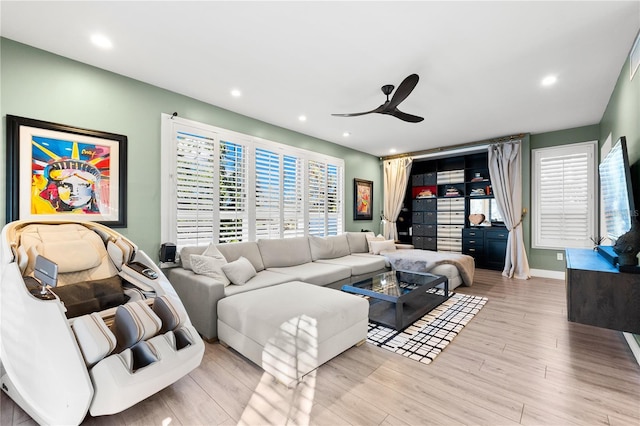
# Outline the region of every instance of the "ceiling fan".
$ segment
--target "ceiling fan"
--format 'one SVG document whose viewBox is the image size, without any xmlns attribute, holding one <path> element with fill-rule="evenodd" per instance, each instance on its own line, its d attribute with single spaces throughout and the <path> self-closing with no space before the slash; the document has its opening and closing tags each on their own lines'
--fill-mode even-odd
<svg viewBox="0 0 640 426">
<path fill-rule="evenodd" d="M 389 96 L 394 90 L 394 85 L 385 85 L 381 87 L 382 92 L 386 95 L 387 99 L 384 104 L 381 105 L 375 109 L 367 112 L 340 114 L 332 114 L 332 116 L 349 117 L 358 116 L 373 113 L 378 113 L 390 115 L 405 121 L 415 123 L 423 121 L 423 117 L 408 114 L 398 110 L 397 106 L 408 97 L 418 83 L 419 77 L 417 74 L 411 74 L 402 81 L 390 101 Z"/>
</svg>

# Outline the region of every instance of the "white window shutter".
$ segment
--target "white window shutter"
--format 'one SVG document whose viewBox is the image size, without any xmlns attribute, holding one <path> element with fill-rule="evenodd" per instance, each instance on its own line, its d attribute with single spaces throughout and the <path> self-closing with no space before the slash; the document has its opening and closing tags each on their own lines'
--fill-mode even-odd
<svg viewBox="0 0 640 426">
<path fill-rule="evenodd" d="M 184 246 L 271 238 L 294 237 L 308 235 L 336 235 L 344 231 L 343 184 L 344 164 L 343 160 L 217 128 L 200 123 L 163 114 L 162 121 L 162 212 L 161 219 L 163 241 L 175 241 L 179 248 Z"/>
<path fill-rule="evenodd" d="M 305 235 L 304 207 L 303 201 L 304 197 L 304 173 L 303 160 L 298 157 L 290 155 L 283 155 L 283 196 L 282 200 L 283 212 L 283 237 L 299 237 Z"/>
<path fill-rule="evenodd" d="M 533 150 L 534 166 L 533 199 L 534 212 L 534 236 L 533 247 L 559 249 L 571 247 L 592 247 L 591 238 L 594 237 L 596 208 L 595 194 L 597 194 L 595 180 L 595 143 L 590 142 Z"/>
<path fill-rule="evenodd" d="M 280 238 L 280 204 L 281 194 L 280 159 L 278 154 L 267 149 L 256 147 L 255 152 L 255 197 L 256 219 L 256 239 Z"/>
<path fill-rule="evenodd" d="M 247 241 L 249 226 L 247 207 L 247 187 L 248 183 L 247 174 L 247 148 L 241 144 L 221 140 L 220 146 L 219 203 L 220 226 L 218 242 L 230 242 Z"/>
<path fill-rule="evenodd" d="M 176 191 L 176 227 L 177 245 L 200 245 L 213 241 L 216 225 L 215 215 L 216 191 L 215 144 L 212 138 L 202 135 L 177 131 L 175 137 L 176 169 L 175 173 Z"/>
</svg>

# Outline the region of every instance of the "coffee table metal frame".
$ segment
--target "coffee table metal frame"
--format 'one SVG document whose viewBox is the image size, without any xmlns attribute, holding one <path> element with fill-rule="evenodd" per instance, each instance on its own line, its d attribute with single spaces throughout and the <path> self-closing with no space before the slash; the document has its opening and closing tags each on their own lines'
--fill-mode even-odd
<svg viewBox="0 0 640 426">
<path fill-rule="evenodd" d="M 446 276 L 436 275 L 424 272 L 394 270 L 379 274 L 359 282 L 342 285 L 342 291 L 368 296 L 370 303 L 369 320 L 401 331 L 449 298 L 448 280 Z M 427 291 L 443 283 L 444 294 L 437 294 Z"/>
</svg>

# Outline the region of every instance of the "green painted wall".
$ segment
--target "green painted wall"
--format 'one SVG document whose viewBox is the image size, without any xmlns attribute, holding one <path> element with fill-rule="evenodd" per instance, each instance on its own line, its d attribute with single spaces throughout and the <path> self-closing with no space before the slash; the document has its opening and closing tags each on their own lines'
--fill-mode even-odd
<svg viewBox="0 0 640 426">
<path fill-rule="evenodd" d="M 610 134 L 614 144 L 620 136 L 625 136 L 628 144 L 629 159 L 631 166 L 635 205 L 636 209 L 640 209 L 640 68 L 636 72 L 633 78 L 630 82 L 630 69 L 628 58 L 621 70 L 619 77 L 600 124 L 600 137 L 601 145 Z"/>
<path fill-rule="evenodd" d="M 600 136 L 600 127 L 597 123 L 589 126 L 531 135 L 530 142 L 530 150 L 567 144 L 599 140 Z M 565 271 L 565 260 L 558 261 L 556 255 L 560 251 L 564 254 L 564 250 L 556 250 L 538 249 L 530 248 L 528 253 L 530 268 L 555 271 Z M 531 165 L 529 165 L 529 190 L 531 183 Z M 531 242 L 531 230 L 529 227 L 528 234 Z"/>
<path fill-rule="evenodd" d="M 633 80 L 630 80 L 631 71 L 628 58 L 623 67 L 600 124 L 600 139 L 602 144 L 610 134 L 613 144 L 621 135 L 626 137 L 631 170 L 635 205 L 636 210 L 640 209 L 640 69 L 636 70 Z M 640 345 L 640 335 L 633 335 L 639 347 Z"/>
<path fill-rule="evenodd" d="M 380 219 L 376 213 L 382 210 L 382 172 L 380 160 L 376 157 L 240 115 L 178 94 L 6 39 L 0 38 L 0 113 L 3 125 L 3 148 L 0 153 L 0 179 L 5 183 L 6 143 L 6 114 L 127 135 L 129 164 L 127 185 L 128 227 L 120 231 L 130 238 L 152 257 L 156 256 L 160 243 L 160 114 L 177 111 L 181 117 L 344 159 L 345 163 L 345 208 L 346 230 L 370 229 L 378 232 Z M 374 220 L 353 222 L 353 181 L 355 177 L 374 181 Z M 0 185 L 0 224 L 6 224 L 6 185 Z"/>
</svg>

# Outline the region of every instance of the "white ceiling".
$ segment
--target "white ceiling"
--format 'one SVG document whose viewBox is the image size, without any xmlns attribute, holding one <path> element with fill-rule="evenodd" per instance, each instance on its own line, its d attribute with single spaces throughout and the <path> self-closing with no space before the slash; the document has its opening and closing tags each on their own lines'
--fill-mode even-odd
<svg viewBox="0 0 640 426">
<path fill-rule="evenodd" d="M 618 77 L 640 27 L 640 1 L 498 2 L 269 2 L 167 2 L 18 2 L 0 2 L 2 36 L 188 96 L 260 120 L 378 156 L 388 155 L 391 147 L 402 153 L 465 143 L 524 132 L 537 133 L 599 123 Z M 404 112 L 425 117 L 423 123 L 406 123 L 388 115 L 374 114 L 351 118 L 333 117 L 329 114 L 369 111 L 386 100 L 379 88 L 385 84 L 397 85 L 412 72 L 421 76 L 415 91 L 398 107 Z M 99 50 L 88 40 L 96 31 L 109 37 L 114 44 L 111 50 Z M 540 81 L 549 74 L 557 75 L 557 85 L 542 88 Z M 234 87 L 244 93 L 237 99 L 229 94 Z M 305 123 L 297 119 L 302 113 L 308 117 Z"/>
</svg>

